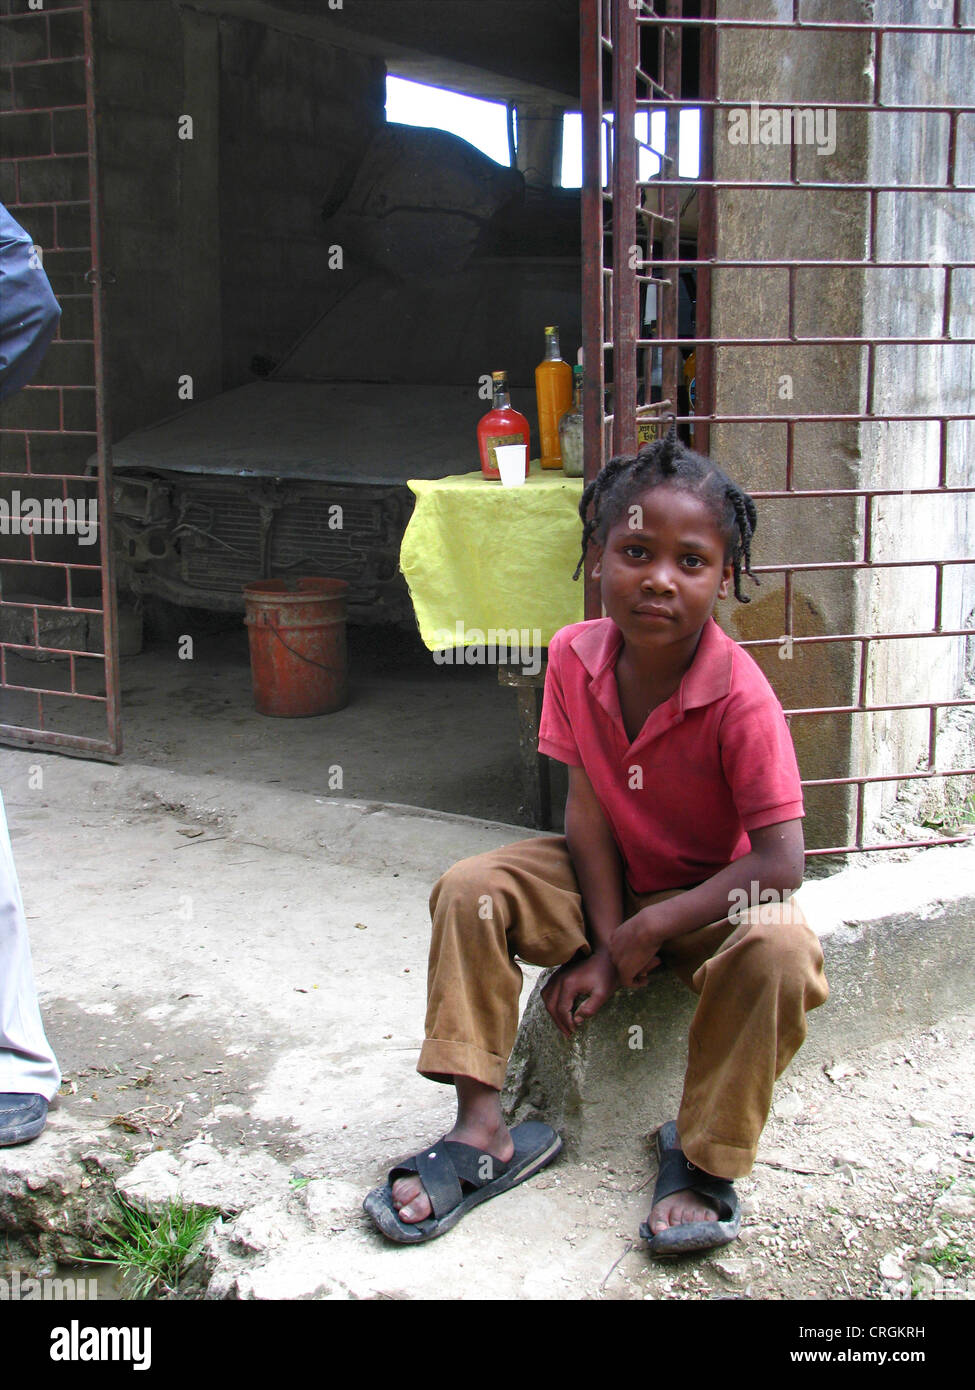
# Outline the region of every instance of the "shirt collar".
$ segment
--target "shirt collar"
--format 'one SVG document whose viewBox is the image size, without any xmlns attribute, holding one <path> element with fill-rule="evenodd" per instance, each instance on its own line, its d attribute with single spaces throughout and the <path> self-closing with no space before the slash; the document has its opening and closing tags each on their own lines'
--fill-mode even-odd
<svg viewBox="0 0 975 1390">
<path fill-rule="evenodd" d="M 705 706 L 728 695 L 731 688 L 734 643 L 723 632 L 712 617 L 703 628 L 693 662 L 683 677 L 678 692 L 680 711 Z M 612 706 L 618 707 L 614 668 L 622 642 L 622 632 L 609 617 L 588 623 L 569 643 L 591 677 L 590 688 L 602 704 L 613 712 Z M 612 693 L 608 690 L 607 677 L 613 688 Z"/>
</svg>

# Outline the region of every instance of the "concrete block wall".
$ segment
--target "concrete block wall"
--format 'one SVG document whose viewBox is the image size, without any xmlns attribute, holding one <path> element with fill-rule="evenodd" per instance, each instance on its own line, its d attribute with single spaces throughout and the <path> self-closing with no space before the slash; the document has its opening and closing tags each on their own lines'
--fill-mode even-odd
<svg viewBox="0 0 975 1390">
<path fill-rule="evenodd" d="M 48 0 L 42 11 L 30 9 L 26 0 L 0 0 L 0 201 L 31 236 L 62 311 L 55 337 L 31 384 L 8 399 L 0 409 L 0 471 L 24 475 L 24 479 L 3 479 L 3 496 L 9 500 L 13 492 L 42 501 L 65 496 L 87 501 L 95 494 L 91 483 L 64 482 L 53 474 L 81 475 L 95 444 L 95 386 L 91 287 L 84 277 L 91 266 L 88 139 L 85 106 L 85 62 L 81 7 L 77 0 Z M 74 570 L 69 597 L 64 570 L 0 565 L 0 591 L 8 598 L 29 595 L 54 603 L 99 601 L 98 577 Z M 91 548 L 81 549 L 72 537 L 35 536 L 32 555 L 41 560 L 93 562 Z M 9 559 L 30 558 L 30 537 L 5 535 L 2 554 Z"/>
<path fill-rule="evenodd" d="M 242 20 L 220 20 L 220 165 L 221 285 L 223 305 L 223 383 L 225 390 L 252 379 L 250 364 L 255 354 L 278 360 L 332 299 L 338 269 L 330 269 L 322 206 L 351 181 L 351 175 L 375 129 L 385 123 L 385 65 L 378 59 Z"/>
<path fill-rule="evenodd" d="M 201 400 L 221 390 L 221 311 L 219 285 L 219 240 L 216 21 L 184 10 L 173 0 L 96 0 L 94 7 L 94 64 L 102 201 L 103 259 L 111 278 L 107 286 L 105 356 L 112 437 L 117 439 L 135 428 L 186 408 L 179 394 L 181 377 L 192 377 L 193 399 Z M 191 116 L 193 139 L 180 138 L 180 117 Z"/>
<path fill-rule="evenodd" d="M 870 34 L 815 32 L 754 34 L 729 29 L 719 38 L 719 96 L 726 101 L 826 108 L 831 101 L 872 101 L 873 58 Z M 718 258 L 862 258 L 869 250 L 869 194 L 858 190 L 720 190 L 718 197 Z M 721 348 L 716 355 L 716 403 L 719 414 L 860 413 L 867 400 L 867 348 L 856 346 Z M 801 270 L 795 281 L 795 329 L 798 335 L 910 336 L 941 333 L 944 270 Z M 794 488 L 936 487 L 940 473 L 938 423 L 823 423 L 796 425 Z M 797 176 L 827 182 L 944 182 L 947 166 L 948 116 L 835 111 L 835 149 L 820 155 L 815 144 L 796 145 Z M 804 573 L 794 577 L 796 636 L 932 628 L 935 608 L 934 570 Z M 805 778 L 905 773 L 925 764 L 928 711 L 797 717 L 791 727 Z M 828 498 L 761 503 L 754 552 L 758 563 L 856 562 L 862 558 L 868 516 L 863 499 Z M 969 410 L 974 373 L 971 347 L 876 347 L 874 412 Z M 876 258 L 928 260 L 932 254 L 971 258 L 973 194 L 878 194 Z M 870 554 L 876 560 L 971 554 L 972 499 L 907 496 L 874 502 Z M 872 642 L 867 659 L 866 704 L 956 697 L 965 678 L 963 639 Z M 755 653 L 787 708 L 858 704 L 861 674 L 859 645 L 825 643 L 795 649 L 791 660 L 779 660 L 775 649 Z M 968 48 L 940 36 L 887 35 L 884 56 L 884 101 L 964 101 Z M 788 271 L 723 269 L 711 275 L 714 336 L 780 336 L 788 325 Z M 751 490 L 785 486 L 786 428 L 773 423 L 714 428 L 711 451 Z M 728 139 L 727 113 L 719 113 L 715 130 L 715 177 L 731 179 L 788 179 L 790 144 L 735 144 Z M 807 790 L 807 844 L 847 844 L 854 836 L 854 796 L 848 787 Z M 782 635 L 782 583 L 767 575 L 748 607 L 724 605 L 728 628 L 739 640 Z M 946 567 L 941 624 L 946 628 L 970 627 L 975 598 L 975 567 Z M 947 482 L 958 484 L 973 477 L 970 422 L 948 425 Z M 952 290 L 952 332 L 972 334 L 971 272 L 959 271 Z M 863 22 L 859 4 L 803 4 L 801 17 Z M 792 13 L 756 0 L 722 0 L 718 14 L 758 18 Z M 896 796 L 896 781 L 866 789 L 865 830 Z M 961 118 L 957 181 L 972 181 L 970 127 Z M 942 747 L 942 765 L 971 765 L 971 754 L 960 737 Z M 896 23 L 899 12 L 888 6 L 883 22 Z M 918 22 L 906 3 L 900 18 Z"/>
<path fill-rule="evenodd" d="M 380 61 L 246 21 L 208 15 L 175 0 L 95 0 L 95 70 L 102 186 L 105 265 L 115 276 L 107 291 L 107 363 L 113 439 L 254 378 L 249 368 L 255 355 L 279 357 L 314 320 L 338 271 L 329 270 L 321 208 L 384 116 L 385 68 Z"/>
<path fill-rule="evenodd" d="M 720 99 L 742 103 L 822 104 L 826 93 L 835 100 L 869 100 L 866 77 L 869 36 L 823 33 L 766 33 L 759 44 L 748 30 L 728 30 L 719 35 L 718 74 Z M 717 205 L 718 258 L 856 258 L 862 255 L 867 228 L 867 196 L 856 192 L 721 189 Z M 718 413 L 778 415 L 858 411 L 862 395 L 857 347 L 821 346 L 722 348 L 716 354 L 716 406 Z M 753 553 L 757 564 L 847 562 L 858 559 L 862 545 L 863 507 L 856 499 L 762 501 Z M 757 649 L 754 653 L 787 708 L 855 704 L 860 656 L 855 646 L 825 643 L 793 648 L 791 658 L 779 659 L 789 648 Z M 712 327 L 714 337 L 784 336 L 788 332 L 789 275 L 787 269 L 724 269 L 712 274 Z M 796 275 L 795 326 L 798 335 L 859 335 L 862 315 L 862 285 L 857 271 L 809 270 Z M 860 471 L 860 447 L 856 425 L 818 422 L 796 426 L 793 485 L 798 488 L 856 487 Z M 712 452 L 748 490 L 780 490 L 786 485 L 786 426 L 769 424 L 719 426 L 712 430 Z M 854 632 L 856 594 L 847 572 L 808 572 L 794 578 L 795 637 Z M 797 717 L 791 727 L 804 778 L 849 776 L 854 715 Z M 790 144 L 731 143 L 728 112 L 717 114 L 714 141 L 716 178 L 779 180 L 790 178 Z M 827 157 L 808 144 L 796 148 L 799 178 L 864 181 L 867 164 L 867 132 L 863 116 L 847 112 L 837 122 L 835 151 Z M 740 640 L 778 638 L 784 633 L 783 579 L 767 574 L 758 589 L 744 582 L 752 604 L 722 606 L 730 632 Z M 853 796 L 848 788 L 807 789 L 807 845 L 823 846 L 847 843 L 852 831 Z M 719 14 L 761 18 L 770 15 L 767 4 L 729 0 L 719 5 Z M 834 5 L 829 17 L 860 17 L 856 5 Z"/>
<path fill-rule="evenodd" d="M 864 331 L 875 336 L 939 336 L 942 330 L 947 274 L 942 261 L 971 259 L 975 235 L 975 193 L 894 191 L 878 195 L 877 258 L 927 261 L 918 269 L 867 272 L 864 297 Z M 904 489 L 901 495 L 876 500 L 871 550 L 876 560 L 958 558 L 975 553 L 975 495 L 919 496 L 912 489 L 938 486 L 942 474 L 941 431 L 938 422 L 903 422 L 863 429 L 864 484 Z M 861 578 L 858 596 L 860 630 L 879 624 L 892 631 L 947 629 L 975 627 L 975 565 L 944 568 L 940 616 L 937 609 L 935 568 L 878 570 Z M 877 413 L 970 412 L 975 384 L 975 350 L 970 344 L 877 346 L 874 408 Z M 890 34 L 885 40 L 881 98 L 886 102 L 928 104 L 970 101 L 972 44 L 966 36 Z M 975 644 L 955 637 L 875 643 L 869 660 L 867 694 L 869 703 L 900 703 L 953 698 L 964 693 L 966 654 Z M 948 112 L 898 113 L 875 117 L 870 153 L 871 180 L 902 184 L 945 184 L 948 172 L 950 120 Z M 875 774 L 928 768 L 929 711 L 914 710 L 875 714 L 861 720 L 858 766 Z M 975 486 L 975 433 L 972 420 L 947 422 L 943 478 L 949 487 Z M 938 716 L 938 766 L 975 766 L 975 731 L 971 715 L 944 712 Z M 975 279 L 970 269 L 951 272 L 950 334 L 975 337 Z M 936 818 L 946 802 L 957 804 L 970 788 L 963 779 L 938 779 L 916 787 L 924 815 Z M 975 117 L 959 117 L 954 181 L 975 184 Z M 894 800 L 897 783 L 885 782 L 867 789 L 868 816 L 878 815 Z M 884 13 L 889 22 L 916 22 L 913 6 L 894 0 Z M 939 23 L 937 10 L 927 20 Z"/>
</svg>

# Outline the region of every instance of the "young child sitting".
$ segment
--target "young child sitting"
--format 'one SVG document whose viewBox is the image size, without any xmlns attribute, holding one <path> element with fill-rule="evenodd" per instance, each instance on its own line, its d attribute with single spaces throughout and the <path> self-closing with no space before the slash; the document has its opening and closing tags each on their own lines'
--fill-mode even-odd
<svg viewBox="0 0 975 1390">
<path fill-rule="evenodd" d="M 396 1167 L 363 1204 L 381 1231 L 396 1242 L 421 1242 L 442 1234 L 473 1206 L 529 1177 L 557 1154 L 562 1142 L 550 1127 L 533 1121 L 507 1130 L 499 1097 L 517 1028 L 521 972 L 514 959 L 557 968 L 542 990 L 553 1023 L 567 1039 L 621 987 L 641 987 L 659 964 L 673 969 L 697 995 L 680 1113 L 657 1133 L 659 1171 L 649 1219 L 640 1229 L 654 1255 L 673 1255 L 726 1243 L 738 1233 L 741 1215 L 732 1180 L 750 1172 L 776 1080 L 806 1037 L 806 1012 L 827 999 L 821 946 L 792 897 L 803 877 L 802 797 L 795 754 L 782 709 L 760 669 L 715 623 L 712 610 L 733 584 L 738 601 L 756 522 L 755 504 L 711 461 L 683 447 L 672 424 L 667 438 L 610 461 L 584 491 L 582 563 L 592 542 L 606 617 L 563 628 L 550 644 L 539 751 L 569 765 L 564 836 L 534 838 L 459 862 L 433 888 L 426 1038 L 417 1066 L 422 1075 L 457 1087 L 457 1121 L 443 1140 Z"/>
</svg>

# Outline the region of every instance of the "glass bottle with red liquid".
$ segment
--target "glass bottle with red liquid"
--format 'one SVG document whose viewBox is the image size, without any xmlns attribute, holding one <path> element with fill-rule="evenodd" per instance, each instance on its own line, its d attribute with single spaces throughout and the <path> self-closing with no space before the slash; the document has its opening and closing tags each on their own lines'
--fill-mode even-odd
<svg viewBox="0 0 975 1390">
<path fill-rule="evenodd" d="M 494 450 L 497 445 L 512 445 L 521 443 L 525 444 L 525 475 L 527 479 L 530 454 L 530 427 L 526 417 L 511 407 L 506 371 L 492 372 L 493 394 L 493 407 L 478 422 L 477 433 L 482 472 L 485 478 L 499 479 L 500 475 Z"/>
</svg>

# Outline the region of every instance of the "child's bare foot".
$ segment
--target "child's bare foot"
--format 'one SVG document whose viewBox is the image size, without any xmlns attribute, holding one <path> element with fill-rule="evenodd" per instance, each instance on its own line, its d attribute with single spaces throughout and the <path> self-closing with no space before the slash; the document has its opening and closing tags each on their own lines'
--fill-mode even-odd
<svg viewBox="0 0 975 1390">
<path fill-rule="evenodd" d="M 701 1195 L 689 1189 L 685 1189 L 665 1197 L 652 1208 L 647 1224 L 654 1236 L 672 1227 L 699 1222 L 715 1221 L 719 1218 L 716 1209 Z"/>
<path fill-rule="evenodd" d="M 457 1123 L 444 1137 L 449 1140 L 469 1145 L 504 1162 L 510 1160 L 514 1153 L 514 1143 L 508 1130 L 500 1118 L 496 1125 L 490 1126 Z M 432 1215 L 431 1203 L 418 1175 L 397 1179 L 392 1186 L 392 1199 L 400 1219 L 407 1223 L 422 1221 Z"/>
<path fill-rule="evenodd" d="M 652 1209 L 647 1221 L 640 1226 L 640 1233 L 649 1243 L 649 1253 L 656 1257 L 673 1257 L 726 1244 L 737 1236 L 740 1225 L 740 1204 L 731 1180 L 712 1175 L 689 1160 L 682 1150 L 676 1124 L 672 1120 L 659 1128 L 656 1137 L 658 1167 Z"/>
</svg>

